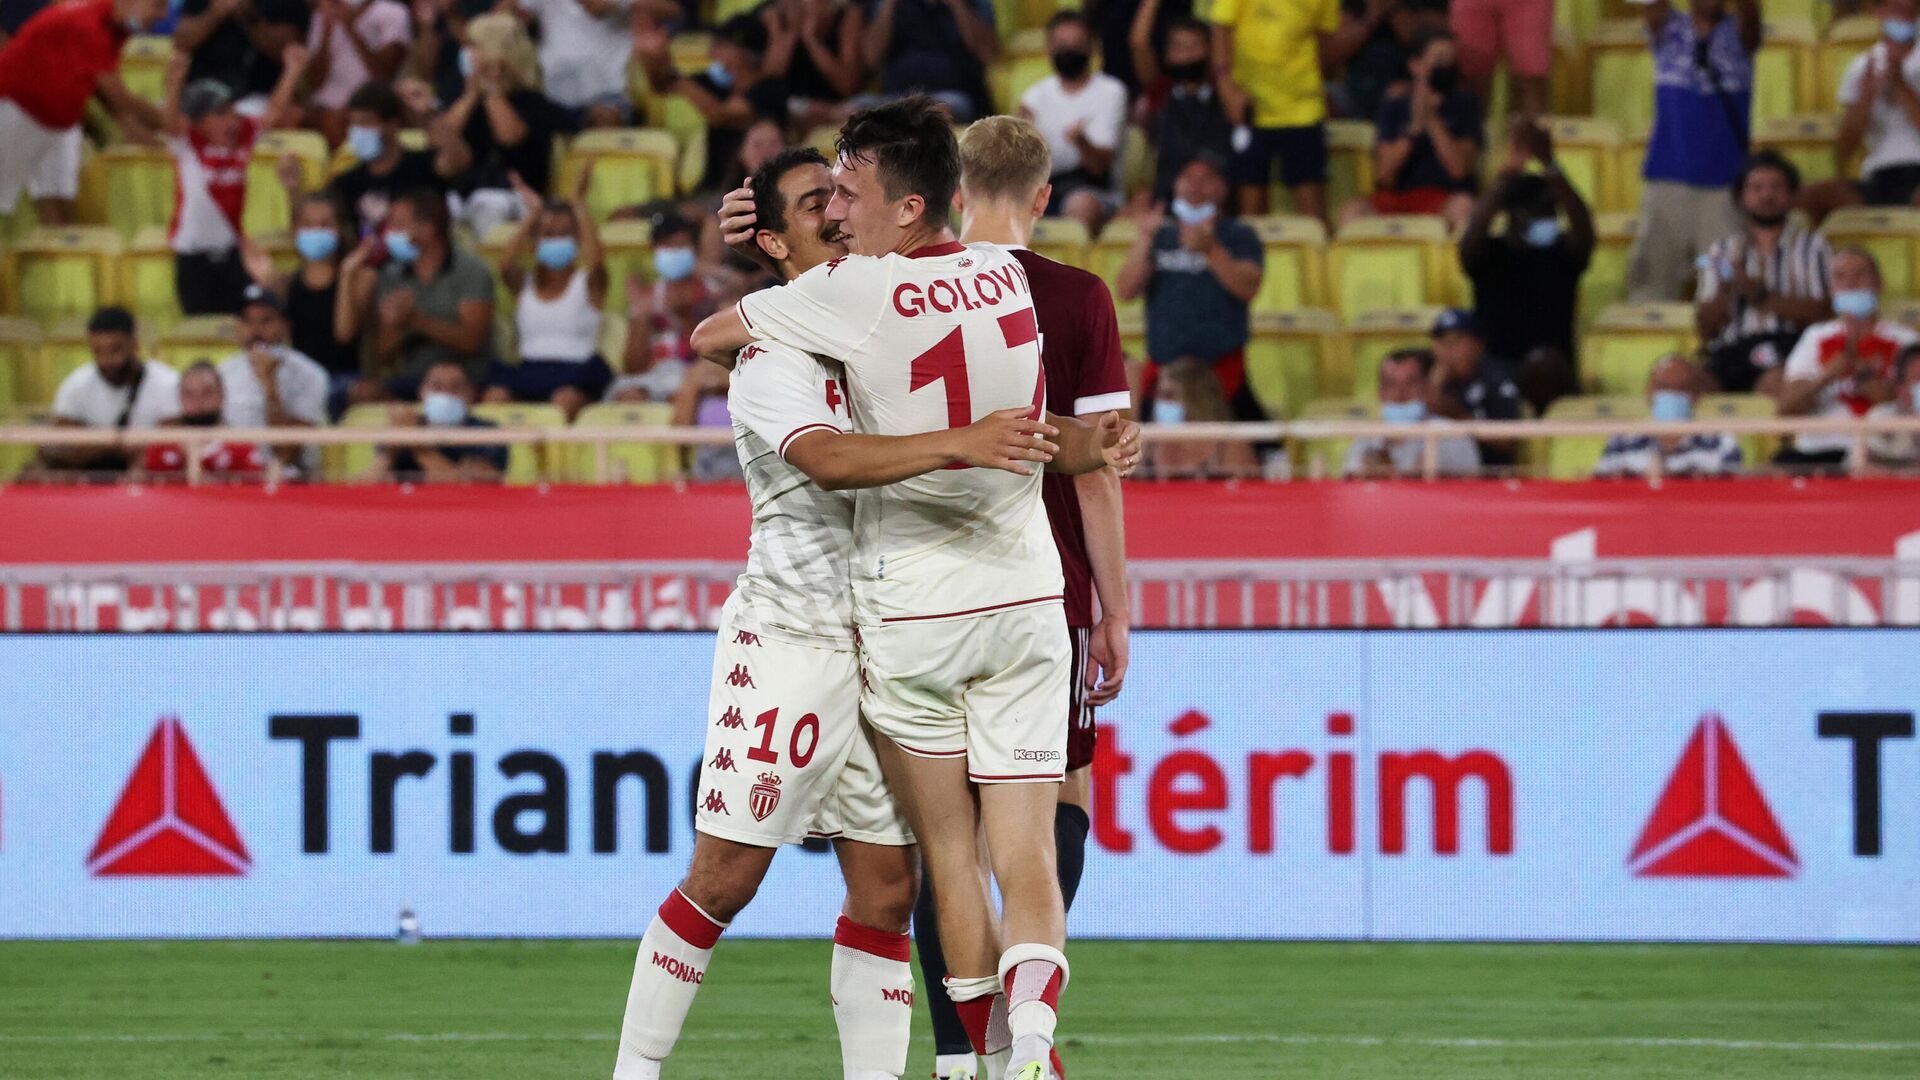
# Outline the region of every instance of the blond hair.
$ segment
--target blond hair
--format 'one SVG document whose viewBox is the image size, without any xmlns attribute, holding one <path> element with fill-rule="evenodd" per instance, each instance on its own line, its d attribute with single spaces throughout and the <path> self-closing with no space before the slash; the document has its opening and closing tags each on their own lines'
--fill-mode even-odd
<svg viewBox="0 0 1920 1080">
<path fill-rule="evenodd" d="M 524 24 L 518 17 L 504 13 L 491 13 L 474 19 L 467 24 L 469 47 L 476 59 L 496 59 L 502 62 L 507 81 L 512 89 L 541 89 L 542 76 L 537 52 Z"/>
<path fill-rule="evenodd" d="M 962 171 L 961 186 L 969 197 L 977 199 L 1006 199 L 1017 202 L 1029 201 L 1040 188 L 1048 182 L 1051 174 L 1051 155 L 1046 141 L 1031 122 L 1016 117 L 1000 115 L 985 118 L 970 124 L 959 141 Z"/>
</svg>

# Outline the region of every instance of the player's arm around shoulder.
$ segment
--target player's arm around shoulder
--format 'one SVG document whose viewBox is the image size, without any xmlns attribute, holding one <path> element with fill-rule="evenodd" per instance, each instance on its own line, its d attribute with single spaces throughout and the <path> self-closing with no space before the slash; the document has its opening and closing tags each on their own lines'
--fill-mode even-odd
<svg viewBox="0 0 1920 1080">
<path fill-rule="evenodd" d="M 968 426 L 905 436 L 840 434 L 815 429 L 790 440 L 783 452 L 787 460 L 826 491 L 879 487 L 940 470 L 961 467 L 996 469 L 1029 477 L 1037 467 L 1052 461 L 1059 448 L 1051 439 L 1059 432 L 1052 424 L 1032 419 L 1027 408 L 1019 407 L 996 411 Z"/>
</svg>

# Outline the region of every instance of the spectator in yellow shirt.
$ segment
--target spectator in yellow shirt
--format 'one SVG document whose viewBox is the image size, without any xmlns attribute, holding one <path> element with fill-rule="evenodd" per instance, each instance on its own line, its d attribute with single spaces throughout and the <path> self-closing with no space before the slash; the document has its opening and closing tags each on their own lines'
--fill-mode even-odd
<svg viewBox="0 0 1920 1080">
<path fill-rule="evenodd" d="M 1235 124 L 1233 174 L 1241 214 L 1266 214 L 1275 159 L 1279 160 L 1280 180 L 1289 190 L 1297 212 L 1325 220 L 1327 164 L 1323 70 L 1336 70 L 1364 45 L 1371 31 L 1363 20 L 1342 20 L 1340 0 L 1214 0 L 1210 13 L 1218 92 L 1229 118 Z"/>
</svg>

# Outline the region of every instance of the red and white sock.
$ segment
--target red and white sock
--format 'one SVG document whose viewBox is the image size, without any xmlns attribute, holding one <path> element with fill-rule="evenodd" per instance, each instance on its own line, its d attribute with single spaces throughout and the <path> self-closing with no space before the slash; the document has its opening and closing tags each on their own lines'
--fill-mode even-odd
<svg viewBox="0 0 1920 1080">
<path fill-rule="evenodd" d="M 1008 1022 L 1012 1037 L 1012 1052 L 1008 1066 L 1016 1072 L 1035 1060 L 1052 1067 L 1059 997 L 1070 975 L 1067 960 L 1058 949 L 1040 943 L 1020 943 L 1007 949 L 1000 960 L 999 971 L 1007 1000 Z"/>
<path fill-rule="evenodd" d="M 845 1080 L 897 1080 L 907 1068 L 913 1006 L 913 982 L 909 935 L 889 933 L 864 926 L 841 916 L 836 927 L 831 967 L 831 994 L 841 1045 Z"/>
<path fill-rule="evenodd" d="M 944 983 L 949 998 L 952 1002 L 976 1055 L 986 1056 L 989 1025 L 995 999 L 1000 993 L 1000 980 L 993 976 L 985 976 L 974 978 L 958 978 L 948 975 Z"/>
<path fill-rule="evenodd" d="M 983 1058 L 986 1080 L 1004 1080 L 1008 1070 L 1012 1042 L 1008 1019 L 1007 999 L 1004 993 L 996 993 L 991 1000 L 985 1037 L 986 1052 Z"/>
<path fill-rule="evenodd" d="M 709 916 L 677 889 L 668 896 L 641 940 L 625 1013 L 614 1075 L 615 1080 L 653 1080 L 660 1075 L 660 1063 L 670 1055 L 706 972 L 715 945 L 726 925 Z"/>
</svg>

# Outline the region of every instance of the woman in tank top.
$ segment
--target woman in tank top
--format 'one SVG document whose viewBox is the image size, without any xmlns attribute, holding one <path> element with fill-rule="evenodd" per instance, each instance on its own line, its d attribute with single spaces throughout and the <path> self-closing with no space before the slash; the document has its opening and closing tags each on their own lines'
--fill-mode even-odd
<svg viewBox="0 0 1920 1080">
<path fill-rule="evenodd" d="M 546 202 L 515 173 L 511 178 L 529 213 L 500 262 L 499 271 L 507 290 L 515 295 L 519 364 L 494 363 L 488 375 L 487 401 L 549 402 L 562 408 L 569 423 L 587 403 L 599 400 L 612 379 L 612 371 L 598 351 L 608 280 L 602 249 L 584 200 L 591 170 L 583 169 L 570 203 Z"/>
<path fill-rule="evenodd" d="M 316 192 L 297 199 L 294 214 L 294 243 L 299 265 L 291 274 L 276 269 L 269 252 L 248 240 L 242 239 L 242 253 L 250 278 L 281 297 L 290 327 L 289 345 L 325 367 L 331 383 L 328 404 L 330 416 L 337 421 L 347 408 L 349 387 L 362 378 L 361 351 L 353 334 L 340 335 L 335 315 L 342 253 L 350 241 L 344 238 L 345 213 L 329 194 Z"/>
</svg>

